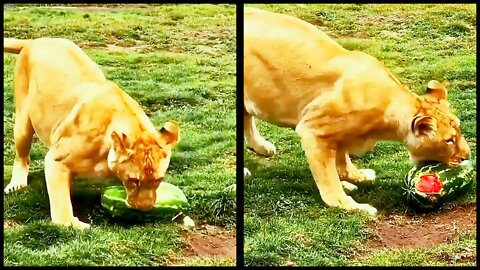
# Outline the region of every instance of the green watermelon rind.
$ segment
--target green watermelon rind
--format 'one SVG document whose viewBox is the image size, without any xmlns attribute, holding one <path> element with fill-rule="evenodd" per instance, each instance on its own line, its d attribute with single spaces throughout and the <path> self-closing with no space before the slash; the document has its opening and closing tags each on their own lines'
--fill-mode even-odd
<svg viewBox="0 0 480 270">
<path fill-rule="evenodd" d="M 473 177 L 474 168 L 472 164 L 470 162 L 455 168 L 449 168 L 447 165 L 441 164 L 419 165 L 412 168 L 405 177 L 404 181 L 405 185 L 404 189 L 407 196 L 407 200 L 411 205 L 422 208 L 435 208 L 453 199 L 455 196 L 460 194 L 473 184 L 474 175 Z M 420 179 L 420 175 L 433 173 L 438 175 L 443 185 L 443 188 L 440 194 L 427 194 L 416 190 L 416 186 Z"/>
<path fill-rule="evenodd" d="M 151 210 L 145 211 L 138 210 L 130 207 L 126 199 L 127 194 L 125 188 L 122 186 L 112 186 L 107 188 L 104 192 L 101 198 L 101 205 L 114 217 L 142 219 L 159 218 L 170 218 L 179 213 L 186 211 L 189 207 L 189 203 L 184 193 L 178 187 L 166 182 L 162 182 L 157 190 L 157 197 L 155 205 Z"/>
</svg>

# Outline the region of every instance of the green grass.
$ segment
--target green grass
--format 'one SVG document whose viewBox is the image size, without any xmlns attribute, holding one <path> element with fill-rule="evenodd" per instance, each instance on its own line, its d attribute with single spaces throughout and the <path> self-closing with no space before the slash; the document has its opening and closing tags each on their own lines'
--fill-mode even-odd
<svg viewBox="0 0 480 270">
<path fill-rule="evenodd" d="M 475 233 L 468 237 L 462 237 L 457 242 L 437 246 L 431 249 L 395 250 L 372 254 L 368 259 L 360 260 L 351 257 L 352 251 L 364 246 L 369 235 L 366 226 L 366 217 L 360 214 L 326 207 L 320 198 L 297 135 L 294 131 L 280 128 L 258 120 L 259 132 L 276 145 L 278 155 L 267 159 L 257 155 L 245 147 L 245 166 L 250 169 L 252 176 L 245 179 L 245 265 L 316 265 L 458 265 L 463 263 L 457 260 L 430 259 L 431 256 L 455 251 L 463 247 L 475 248 Z M 424 92 L 428 81 L 432 79 L 448 82 L 449 99 L 461 120 L 462 130 L 472 150 L 472 157 L 476 157 L 476 39 L 475 32 L 476 18 L 475 5 L 292 5 L 248 5 L 295 16 L 315 24 L 348 49 L 364 51 L 380 59 L 406 85 L 420 94 Z M 410 211 L 401 190 L 403 177 L 411 167 L 406 148 L 399 142 L 379 142 L 374 150 L 360 157 L 353 157 L 354 163 L 360 168 L 370 168 L 376 170 L 377 178 L 373 185 L 361 186 L 351 195 L 356 201 L 369 203 L 378 209 L 380 216 L 399 215 Z M 473 190 L 454 203 L 460 204 L 477 201 Z M 475 264 L 477 258 L 471 259 L 466 264 Z"/>
<path fill-rule="evenodd" d="M 223 188 L 235 183 L 236 156 L 235 133 L 235 86 L 236 82 L 235 47 L 235 5 L 143 5 L 100 12 L 94 12 L 38 8 L 31 6 L 24 8 L 9 7 L 4 9 L 4 36 L 19 38 L 59 37 L 68 38 L 80 45 L 91 58 L 102 67 L 107 77 L 115 82 L 142 105 L 154 124 L 160 127 L 166 121 L 171 119 L 181 123 L 181 142 L 173 151 L 166 181 L 179 186 L 185 193 L 191 204 L 192 210 L 187 214 L 195 220 L 204 220 L 209 224 L 234 228 L 236 217 L 236 203 L 225 199 Z M 4 265 L 141 265 L 146 266 L 165 265 L 170 254 L 178 255 L 181 250 L 181 226 L 171 222 L 128 223 L 113 219 L 100 207 L 100 197 L 103 190 L 112 181 L 75 181 L 74 186 L 74 209 L 77 215 L 89 219 L 93 229 L 82 232 L 54 225 L 50 222 L 48 198 L 44 177 L 43 159 L 47 149 L 36 139 L 31 151 L 31 165 L 28 188 L 18 193 L 4 196 L 4 221 L 16 221 L 20 225 L 4 230 Z M 12 77 L 16 56 L 7 54 L 4 58 L 4 139 L 4 187 L 9 182 L 14 158 L 13 129 L 14 113 Z M 211 265 L 235 265 L 232 259 L 224 260 L 205 257 L 193 260 L 188 264 Z M 146 46 L 139 50 L 126 53 L 109 51 L 105 44 L 121 46 Z"/>
</svg>

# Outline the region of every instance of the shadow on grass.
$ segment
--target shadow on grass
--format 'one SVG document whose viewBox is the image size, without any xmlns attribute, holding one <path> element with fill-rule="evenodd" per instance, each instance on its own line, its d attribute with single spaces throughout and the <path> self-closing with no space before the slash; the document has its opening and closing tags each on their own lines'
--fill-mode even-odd
<svg viewBox="0 0 480 270">
<path fill-rule="evenodd" d="M 266 216 L 287 210 L 297 208 L 301 210 L 304 204 L 309 205 L 317 204 L 326 207 L 326 205 L 321 198 L 320 194 L 312 175 L 306 163 L 299 162 L 299 166 L 295 166 L 297 161 L 291 160 L 288 165 L 283 161 L 268 160 L 261 157 L 250 158 L 246 157 L 245 166 L 251 171 L 252 176 L 246 179 L 246 196 L 245 201 L 247 212 L 251 211 L 261 216 Z M 388 177 L 380 177 L 370 184 L 357 184 L 358 190 L 346 193 L 359 203 L 367 203 L 375 207 L 381 215 L 403 214 L 408 213 L 416 214 L 433 211 L 417 208 L 408 203 L 406 196 L 403 189 L 404 186 L 403 179 L 388 179 L 393 176 L 388 174 Z M 472 191 L 458 197 L 454 201 L 443 206 L 437 210 L 452 204 L 474 201 L 474 188 Z M 262 182 L 255 180 L 258 179 L 268 179 L 268 181 Z M 253 204 L 256 206 L 252 207 L 248 204 Z M 399 174 L 401 175 L 406 174 L 407 172 Z"/>
<path fill-rule="evenodd" d="M 172 224 L 173 215 L 158 216 L 141 218 L 133 216 L 131 217 L 113 217 L 101 204 L 101 197 L 105 188 L 112 185 L 121 185 L 118 181 L 107 179 L 100 182 L 102 180 L 83 180 L 79 179 L 74 181 L 72 203 L 74 214 L 81 221 L 97 226 L 101 225 L 106 226 L 110 226 L 115 225 L 126 229 L 140 225 L 163 224 Z M 44 174 L 43 170 L 32 171 L 29 177 L 29 186 L 17 193 L 7 195 L 5 207 L 5 219 L 27 224 L 45 221 L 50 221 L 50 208 L 48 195 L 45 183 Z M 190 209 L 186 209 L 185 214 L 191 215 L 197 219 L 203 219 L 212 224 L 224 226 L 234 225 L 236 213 L 236 200 L 224 191 L 208 194 L 202 194 L 189 198 L 191 205 Z"/>
<path fill-rule="evenodd" d="M 57 226 L 43 220 L 41 221 L 35 221 L 30 223 L 29 226 L 24 226 L 18 230 L 12 231 L 5 235 L 5 241 L 9 243 L 15 243 L 29 249 L 37 251 L 44 251 L 55 245 L 60 245 L 74 240 L 78 237 L 78 233 L 75 228 Z"/>
</svg>

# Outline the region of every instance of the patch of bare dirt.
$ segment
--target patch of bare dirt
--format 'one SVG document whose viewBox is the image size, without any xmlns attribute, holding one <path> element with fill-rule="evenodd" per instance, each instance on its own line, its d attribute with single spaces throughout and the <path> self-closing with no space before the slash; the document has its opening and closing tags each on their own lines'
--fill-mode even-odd
<svg viewBox="0 0 480 270">
<path fill-rule="evenodd" d="M 65 10 L 66 9 L 78 11 L 91 12 L 108 12 L 118 8 L 107 7 L 95 6 L 77 7 L 73 6 L 54 6 L 52 7 L 45 7 L 43 8 L 57 9 L 61 9 Z"/>
<path fill-rule="evenodd" d="M 325 23 L 322 19 L 318 18 L 314 18 L 310 19 L 306 19 L 306 21 L 314 25 L 319 26 L 324 26 L 325 24 Z"/>
<path fill-rule="evenodd" d="M 72 4 L 67 6 L 59 5 L 50 5 L 38 7 L 37 8 L 55 9 L 66 10 L 80 11 L 87 12 L 109 12 L 120 9 L 145 8 L 149 6 L 146 4 L 93 4 L 95 5 L 89 4 Z M 22 8 L 29 8 L 27 7 L 19 7 Z"/>
<path fill-rule="evenodd" d="M 411 216 L 389 216 L 369 223 L 369 230 L 374 236 L 367 245 L 373 248 L 417 248 L 430 247 L 439 244 L 448 242 L 452 240 L 462 232 L 476 230 L 476 204 L 471 204 L 454 207 L 438 213 L 433 213 Z"/>
<path fill-rule="evenodd" d="M 368 24 L 384 24 L 388 23 L 393 24 L 403 23 L 410 22 L 415 20 L 414 16 L 404 16 L 400 18 L 399 17 L 391 16 L 372 16 L 364 18 L 363 17 L 360 21 L 363 23 Z"/>
<path fill-rule="evenodd" d="M 168 259 L 168 264 L 173 265 L 180 264 L 184 261 L 196 257 L 212 257 L 226 259 L 236 258 L 236 230 L 227 230 L 223 228 L 204 224 L 194 229 L 182 233 L 183 243 L 183 251 L 181 254 L 172 256 Z"/>
<path fill-rule="evenodd" d="M 127 47 L 112 45 L 107 44 L 105 48 L 109 51 L 121 52 L 125 53 L 132 52 L 137 52 L 143 50 L 143 49 L 149 47 L 146 45 L 144 45 Z"/>
<path fill-rule="evenodd" d="M 228 231 L 214 226 L 204 225 L 198 230 L 188 232 L 183 235 L 185 242 L 185 256 L 222 256 L 230 258 L 236 258 L 236 230 Z"/>
<path fill-rule="evenodd" d="M 371 39 L 367 37 L 368 38 L 351 37 L 343 37 L 335 39 L 339 42 L 345 42 L 362 43 L 372 43 L 375 42 Z"/>
</svg>

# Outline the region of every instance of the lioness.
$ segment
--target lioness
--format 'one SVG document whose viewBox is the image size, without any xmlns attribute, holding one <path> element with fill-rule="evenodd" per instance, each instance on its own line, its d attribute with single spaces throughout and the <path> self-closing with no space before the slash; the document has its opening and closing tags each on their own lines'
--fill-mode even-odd
<svg viewBox="0 0 480 270">
<path fill-rule="evenodd" d="M 469 157 L 470 149 L 460 131 L 460 120 L 450 112 L 446 88 L 436 80 L 429 81 L 426 95 L 419 96 L 406 88 L 375 58 L 363 52 L 347 50 L 314 26 L 295 17 L 246 7 L 244 13 L 244 134 L 248 146 L 260 155 L 271 156 L 276 153 L 274 145 L 263 138 L 256 129 L 254 117 L 282 126 L 294 128 L 299 136 L 315 181 L 323 201 L 330 206 L 351 210 L 363 210 L 374 216 L 378 210 L 369 205 L 357 203 L 343 191 L 342 184 L 349 184 L 339 179 L 355 182 L 373 181 L 376 173 L 368 169 L 357 169 L 351 162 L 349 153 L 359 154 L 372 149 L 378 140 L 402 141 L 406 144 L 412 161 L 435 160 L 455 166 Z"/>
<path fill-rule="evenodd" d="M 174 122 L 166 122 L 159 133 L 138 103 L 123 91 L 114 83 L 106 79 L 100 68 L 74 43 L 65 39 L 51 38 L 42 38 L 31 40 L 4 38 L 4 51 L 19 54 L 14 73 L 14 91 L 15 113 L 14 134 L 16 153 L 11 181 L 4 189 L 6 194 L 26 186 L 29 167 L 29 153 L 34 132 L 49 149 L 45 158 L 45 176 L 50 205 L 50 212 L 53 223 L 65 225 L 72 225 L 78 228 L 86 228 L 90 225 L 78 220 L 73 214 L 70 195 L 71 183 L 74 177 L 116 177 L 121 180 L 128 193 L 128 202 L 133 207 L 142 210 L 152 208 L 156 199 L 156 190 L 165 175 L 170 159 L 172 148 L 179 142 L 179 127 Z"/>
</svg>

